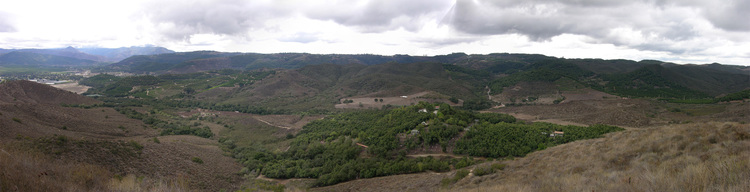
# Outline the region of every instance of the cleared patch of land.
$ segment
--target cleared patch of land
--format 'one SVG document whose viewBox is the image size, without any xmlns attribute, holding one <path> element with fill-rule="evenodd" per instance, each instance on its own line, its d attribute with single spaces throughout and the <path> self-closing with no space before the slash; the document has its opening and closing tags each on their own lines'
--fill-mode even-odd
<svg viewBox="0 0 750 192">
<path fill-rule="evenodd" d="M 64 90 L 73 92 L 77 94 L 81 94 L 87 91 L 91 87 L 83 85 L 80 85 L 76 82 L 71 82 L 67 83 L 51 85 L 56 88 Z"/>
<path fill-rule="evenodd" d="M 379 109 L 386 105 L 399 106 L 403 106 L 412 105 L 423 101 L 426 102 L 441 102 L 450 104 L 452 106 L 461 106 L 463 103 L 463 101 L 459 101 L 458 103 L 453 103 L 448 100 L 449 97 L 432 92 L 426 92 L 428 91 L 407 95 L 384 97 L 372 97 L 372 96 L 344 98 L 340 100 L 341 103 L 335 105 L 335 108 L 342 109 L 363 109 L 372 108 Z M 351 100 L 351 103 L 343 103 L 347 100 Z M 380 101 L 382 98 L 382 102 Z"/>
</svg>

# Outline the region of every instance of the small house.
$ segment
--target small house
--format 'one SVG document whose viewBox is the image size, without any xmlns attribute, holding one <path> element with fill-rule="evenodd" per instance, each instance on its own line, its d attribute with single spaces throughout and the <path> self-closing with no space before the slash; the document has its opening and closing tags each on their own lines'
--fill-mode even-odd
<svg viewBox="0 0 750 192">
<path fill-rule="evenodd" d="M 401 96 L 401 98 L 405 98 L 405 99 L 409 97 L 407 96 Z"/>
<path fill-rule="evenodd" d="M 419 109 L 419 112 L 422 112 L 427 113 L 427 109 L 421 108 L 423 109 Z"/>
<path fill-rule="evenodd" d="M 549 135 L 551 136 L 549 137 L 553 137 L 562 136 L 564 135 L 564 132 L 559 131 L 555 131 Z"/>
</svg>

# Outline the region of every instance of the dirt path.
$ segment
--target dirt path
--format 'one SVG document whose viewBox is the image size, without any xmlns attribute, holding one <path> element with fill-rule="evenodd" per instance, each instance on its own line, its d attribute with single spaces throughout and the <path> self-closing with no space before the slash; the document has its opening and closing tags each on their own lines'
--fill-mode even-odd
<svg viewBox="0 0 750 192">
<path fill-rule="evenodd" d="M 260 174 L 255 179 L 263 180 L 268 181 L 276 182 L 279 184 L 285 185 L 291 182 L 296 181 L 312 180 L 316 180 L 314 179 L 306 179 L 300 178 L 282 179 L 277 179 L 265 177 L 264 175 Z"/>
<path fill-rule="evenodd" d="M 435 153 L 433 154 L 411 154 L 406 156 L 409 157 L 413 158 L 424 157 L 444 157 L 459 158 L 468 157 L 470 156 L 465 156 L 452 154 L 444 153 Z M 474 157 L 472 158 L 479 159 L 483 159 L 485 158 L 478 157 Z"/>
<path fill-rule="evenodd" d="M 290 127 L 283 126 L 277 125 L 271 124 L 271 123 L 260 118 L 253 116 L 253 118 L 266 124 L 272 126 L 281 128 L 286 129 L 293 129 Z"/>
</svg>

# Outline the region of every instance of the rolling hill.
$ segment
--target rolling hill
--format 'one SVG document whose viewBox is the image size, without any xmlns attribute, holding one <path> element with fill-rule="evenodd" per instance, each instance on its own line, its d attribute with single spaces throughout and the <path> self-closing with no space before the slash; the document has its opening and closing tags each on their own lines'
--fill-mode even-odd
<svg viewBox="0 0 750 192">
<path fill-rule="evenodd" d="M 0 86 L 0 147 L 2 160 L 15 163 L 0 165 L 0 170 L 27 170 L 33 174 L 13 172 L 24 177 L 2 177 L 2 191 L 12 188 L 4 183 L 16 183 L 25 190 L 75 190 L 112 191 L 125 185 L 136 186 L 132 191 L 155 190 L 190 190 L 217 191 L 222 189 L 351 191 L 356 190 L 508 190 L 512 191 L 585 190 L 686 190 L 719 187 L 729 190 L 742 189 L 748 183 L 731 178 L 746 176 L 747 152 L 747 100 L 750 87 L 750 67 L 722 65 L 679 65 L 657 61 L 566 59 L 530 54 L 506 54 L 470 55 L 459 53 L 429 57 L 360 55 L 322 55 L 298 53 L 263 54 L 202 51 L 196 52 L 133 56 L 103 68 L 140 74 L 132 76 L 97 75 L 78 82 L 92 87 L 86 94 L 100 94 L 91 98 L 26 81 L 4 81 Z M 91 170 L 81 179 L 56 179 L 36 175 L 44 171 L 59 175 L 73 175 L 77 169 Z M 60 186 L 33 185 L 40 177 L 46 182 L 61 182 Z M 25 166 L 23 157 L 40 163 Z M 689 101 L 709 101 L 695 105 Z"/>
<path fill-rule="evenodd" d="M 174 53 L 174 51 L 161 47 L 149 46 L 141 47 L 131 46 L 133 47 L 109 48 L 94 48 L 96 47 L 88 48 L 78 48 L 79 51 L 87 54 L 99 56 L 104 59 L 100 61 L 111 62 L 117 62 L 129 57 L 137 55 L 154 55 L 170 53 Z"/>
<path fill-rule="evenodd" d="M 0 66 L 15 68 L 28 68 L 63 67 L 89 67 L 101 65 L 118 61 L 122 59 L 136 55 L 147 55 L 167 53 L 172 53 L 173 51 L 160 47 L 140 47 L 118 48 L 114 49 L 108 48 L 86 48 L 78 49 L 71 47 L 66 48 L 50 49 L 0 49 Z"/>
<path fill-rule="evenodd" d="M 160 136 L 159 131 L 140 121 L 129 117 L 113 108 L 103 107 L 81 108 L 64 106 L 77 105 L 95 106 L 103 103 L 94 99 L 54 88 L 50 86 L 27 81 L 3 81 L 0 86 L 0 159 L 3 163 L 0 167 L 0 190 L 5 191 L 105 191 L 196 190 L 217 191 L 221 189 L 237 189 L 241 180 L 235 173 L 241 168 L 232 158 L 223 155 L 215 140 L 206 139 L 193 136 Z"/>
<path fill-rule="evenodd" d="M 98 62 L 92 60 L 82 59 L 77 58 L 46 54 L 30 52 L 18 51 L 14 51 L 0 56 L 0 66 L 9 67 L 70 67 L 93 66 L 99 64 Z"/>
<path fill-rule="evenodd" d="M 384 64 L 394 69 L 394 64 L 427 63 L 440 63 L 455 66 L 465 74 L 472 73 L 462 78 L 471 78 L 477 82 L 488 82 L 495 94 L 499 94 L 503 87 L 510 87 L 521 81 L 540 81 L 551 82 L 562 77 L 566 77 L 593 89 L 625 97 L 670 97 L 701 98 L 717 96 L 740 91 L 750 88 L 750 67 L 734 66 L 717 64 L 699 65 L 679 65 L 651 60 L 637 61 L 623 60 L 580 59 L 567 59 L 531 54 L 514 54 L 502 53 L 483 55 L 470 55 L 458 53 L 428 57 L 401 55 L 388 56 L 370 55 L 323 55 L 300 53 L 261 54 L 251 53 L 204 52 L 177 53 L 147 56 L 136 56 L 108 66 L 104 70 L 124 71 L 138 74 L 189 73 L 226 69 L 246 70 L 263 69 L 301 69 L 307 66 L 325 64 L 345 65 L 354 64 L 373 66 Z M 369 72 L 364 72 L 353 78 L 364 76 Z M 629 89 L 640 93 L 632 94 Z"/>
</svg>

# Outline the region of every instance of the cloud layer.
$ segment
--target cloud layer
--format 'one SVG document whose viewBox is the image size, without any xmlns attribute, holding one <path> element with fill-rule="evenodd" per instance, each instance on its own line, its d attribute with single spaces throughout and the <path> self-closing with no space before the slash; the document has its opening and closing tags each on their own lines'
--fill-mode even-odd
<svg viewBox="0 0 750 192">
<path fill-rule="evenodd" d="M 0 6 L 0 43 L 10 44 L 14 41 L 55 41 L 62 38 L 67 43 L 84 42 L 88 44 L 103 42 L 112 45 L 130 46 L 134 42 L 160 45 L 180 51 L 211 49 L 222 51 L 346 53 L 409 54 L 445 54 L 453 52 L 481 53 L 498 52 L 524 52 L 570 57 L 589 57 L 637 59 L 661 59 L 679 62 L 727 62 L 750 65 L 750 21 L 750 0 L 705 1 L 699 0 L 643 0 L 621 1 L 583 0 L 315 0 L 208 0 L 122 1 L 116 6 L 104 6 L 82 9 L 80 5 L 91 4 L 90 0 L 77 0 L 55 5 L 71 13 L 79 13 L 83 15 L 65 20 L 57 20 L 41 11 L 34 6 L 46 0 L 35 0 L 22 6 Z M 77 24 L 75 28 L 52 34 L 47 38 L 42 37 L 48 31 L 57 31 L 46 26 L 60 27 L 91 16 L 102 17 L 94 24 Z M 39 16 L 52 19 L 48 24 L 46 19 L 26 20 Z M 131 7 L 132 11 L 122 11 L 121 6 Z M 109 19 L 117 22 L 100 23 Z M 74 30 L 88 33 L 78 34 Z M 99 10 L 93 14 L 89 10 Z"/>
</svg>

